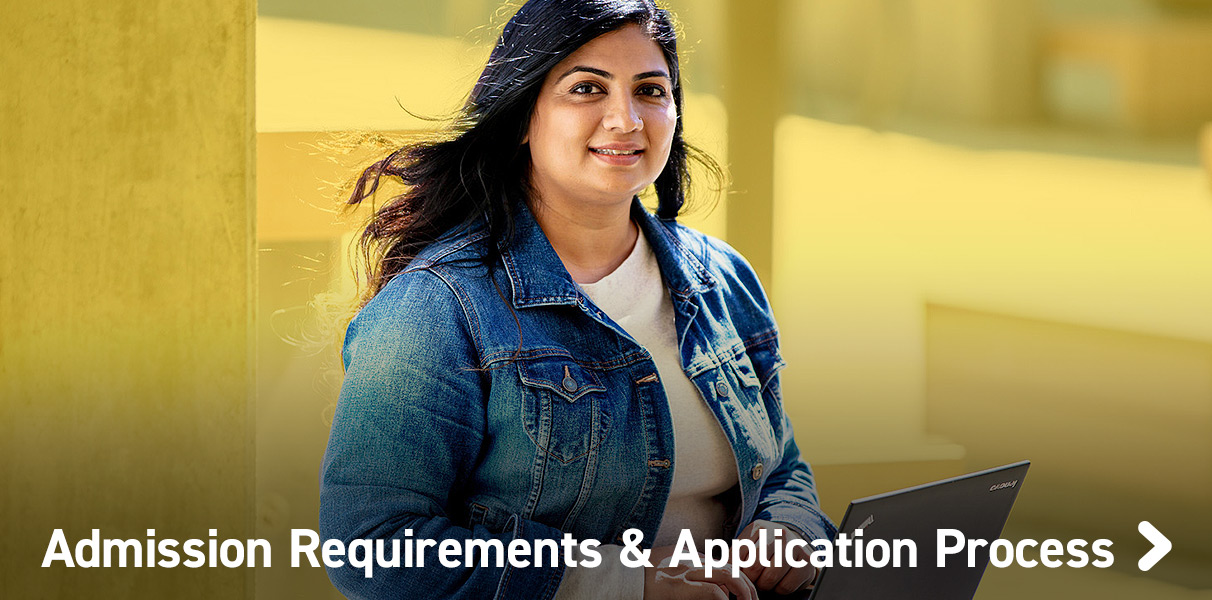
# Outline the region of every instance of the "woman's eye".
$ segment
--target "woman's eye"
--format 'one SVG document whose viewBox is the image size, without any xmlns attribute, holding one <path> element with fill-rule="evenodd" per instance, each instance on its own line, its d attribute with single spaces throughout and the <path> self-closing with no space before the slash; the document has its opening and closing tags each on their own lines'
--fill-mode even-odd
<svg viewBox="0 0 1212 600">
<path fill-rule="evenodd" d="M 571 93 L 576 94 L 591 94 L 596 92 L 600 89 L 595 84 L 589 83 L 579 83 L 570 90 Z"/>
<path fill-rule="evenodd" d="M 641 95 L 656 97 L 663 97 L 667 95 L 666 90 L 662 87 L 658 85 L 647 85 L 640 88 L 637 92 Z"/>
</svg>

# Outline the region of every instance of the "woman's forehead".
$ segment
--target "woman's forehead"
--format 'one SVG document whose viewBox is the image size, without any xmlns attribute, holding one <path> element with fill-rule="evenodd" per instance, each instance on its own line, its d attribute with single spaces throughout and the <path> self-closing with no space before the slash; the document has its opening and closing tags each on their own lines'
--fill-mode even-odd
<svg viewBox="0 0 1212 600">
<path fill-rule="evenodd" d="M 630 78 L 637 74 L 659 70 L 669 73 L 664 53 L 659 45 L 637 24 L 628 24 L 622 28 L 606 33 L 591 40 L 573 52 L 554 67 L 549 77 L 558 78 L 575 66 L 583 66 L 605 71 L 612 76 Z"/>
</svg>

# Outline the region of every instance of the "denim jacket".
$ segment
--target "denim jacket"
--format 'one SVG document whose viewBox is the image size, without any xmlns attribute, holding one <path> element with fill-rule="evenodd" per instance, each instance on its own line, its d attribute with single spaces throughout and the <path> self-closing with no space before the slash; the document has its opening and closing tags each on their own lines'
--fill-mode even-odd
<svg viewBox="0 0 1212 600">
<path fill-rule="evenodd" d="M 639 528 L 648 548 L 662 519 L 677 457 L 669 408 L 651 356 L 577 288 L 527 207 L 516 208 L 515 233 L 494 270 L 480 261 L 487 233 L 480 227 L 464 227 L 429 245 L 361 310 L 348 327 L 342 354 L 346 372 L 321 472 L 320 535 L 341 540 L 402 538 L 459 539 L 561 539 L 564 534 L 618 544 L 625 529 Z M 751 267 L 730 246 L 671 221 L 657 219 L 635 200 L 631 212 L 654 252 L 672 299 L 685 372 L 714 412 L 733 449 L 740 484 L 732 519 L 725 528 L 733 534 L 757 518 L 786 524 L 808 539 L 831 538 L 837 531 L 820 509 L 811 470 L 801 457 L 782 405 L 778 372 L 784 366 L 768 301 Z M 332 582 L 351 598 L 551 598 L 560 584 L 564 566 L 444 568 L 431 548 L 424 568 L 376 568 L 372 579 L 350 566 L 328 570 Z"/>
</svg>

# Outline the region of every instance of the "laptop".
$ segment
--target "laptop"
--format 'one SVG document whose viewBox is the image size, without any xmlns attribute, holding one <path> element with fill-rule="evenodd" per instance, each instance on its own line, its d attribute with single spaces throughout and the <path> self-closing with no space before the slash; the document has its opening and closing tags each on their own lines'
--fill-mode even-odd
<svg viewBox="0 0 1212 600">
<path fill-rule="evenodd" d="M 1029 467 L 1029 460 L 853 501 L 848 508 L 839 530 L 853 540 L 857 529 L 862 529 L 863 544 L 875 539 L 885 540 L 891 549 L 894 539 L 911 540 L 916 544 L 917 566 L 910 568 L 902 551 L 902 566 L 894 567 L 889 556 L 887 565 L 877 569 L 868 565 L 844 567 L 837 565 L 823 569 L 808 600 L 971 600 L 975 594 L 988 561 L 988 546 L 980 547 L 975 554 L 975 566 L 968 567 L 968 544 L 961 553 L 947 555 L 945 567 L 937 567 L 936 547 L 939 528 L 960 530 L 967 539 L 981 539 L 991 542 L 999 538 Z M 959 541 L 951 537 L 945 542 L 952 547 Z M 849 556 L 853 564 L 855 552 L 852 544 Z M 880 561 L 881 555 L 877 550 L 873 557 Z"/>
</svg>

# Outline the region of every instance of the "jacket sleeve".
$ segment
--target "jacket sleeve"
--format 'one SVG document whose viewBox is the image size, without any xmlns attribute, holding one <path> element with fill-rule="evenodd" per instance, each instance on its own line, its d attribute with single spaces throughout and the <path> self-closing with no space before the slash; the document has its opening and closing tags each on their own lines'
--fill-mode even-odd
<svg viewBox="0 0 1212 600">
<path fill-rule="evenodd" d="M 410 540 L 458 541 L 498 539 L 506 549 L 515 540 L 558 539 L 564 534 L 554 528 L 514 516 L 503 532 L 491 532 L 482 526 L 464 527 L 452 520 L 452 501 L 459 483 L 471 480 L 484 437 L 486 382 L 481 376 L 469 322 L 453 286 L 431 270 L 400 273 L 350 322 L 342 354 L 346 371 L 321 469 L 320 496 L 320 537 L 326 540 L 385 540 L 389 558 L 392 539 L 401 541 L 401 567 L 374 567 L 372 578 L 348 564 L 327 570 L 332 583 L 349 598 L 533 598 L 547 600 L 554 596 L 564 569 L 559 564 L 525 568 L 482 566 L 447 568 L 439 562 L 438 546 L 423 551 L 424 567 L 405 567 L 403 546 Z"/>
</svg>

